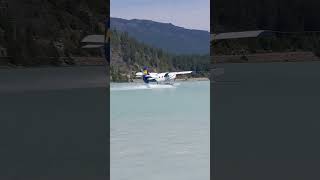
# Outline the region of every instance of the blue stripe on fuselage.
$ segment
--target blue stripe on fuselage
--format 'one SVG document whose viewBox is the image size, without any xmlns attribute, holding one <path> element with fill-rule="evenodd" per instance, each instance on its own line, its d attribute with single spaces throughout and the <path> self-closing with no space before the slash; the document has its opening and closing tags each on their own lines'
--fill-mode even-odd
<svg viewBox="0 0 320 180">
<path fill-rule="evenodd" d="M 158 82 L 154 79 L 150 80 L 148 80 L 149 76 L 145 75 L 143 75 L 143 80 L 145 83 L 154 82 Z"/>
</svg>

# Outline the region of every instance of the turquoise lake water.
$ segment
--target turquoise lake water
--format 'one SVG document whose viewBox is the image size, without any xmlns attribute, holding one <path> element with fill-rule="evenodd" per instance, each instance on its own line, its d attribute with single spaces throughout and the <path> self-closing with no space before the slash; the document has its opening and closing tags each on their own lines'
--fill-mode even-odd
<svg viewBox="0 0 320 180">
<path fill-rule="evenodd" d="M 320 146 L 318 142 L 320 135 L 320 70 L 320 62 L 300 63 L 220 64 L 217 68 L 224 68 L 224 74 L 215 79 L 210 86 L 211 92 L 209 97 L 209 82 L 180 82 L 175 86 L 152 86 L 148 88 L 141 84 L 111 84 L 111 180 L 134 179 L 144 180 L 165 179 L 209 179 L 209 125 L 215 125 L 210 131 L 216 134 L 211 138 L 216 160 L 211 167 L 215 170 L 214 174 L 217 179 L 254 179 L 265 180 L 274 179 L 274 174 L 280 174 L 281 179 L 319 179 L 320 159 Z M 2 148 L 0 148 L 1 160 L 0 167 L 2 174 L 19 180 L 18 173 L 22 178 L 37 179 L 52 175 L 56 180 L 80 176 L 85 179 L 94 179 L 99 176 L 105 179 L 109 152 L 108 122 L 109 112 L 109 95 L 104 67 L 68 68 L 0 69 L 0 128 Z M 209 122 L 209 107 L 211 111 L 211 122 Z"/>
<path fill-rule="evenodd" d="M 109 130 L 109 93 L 107 90 L 106 68 L 103 66 L 91 66 L 89 67 L 59 67 L 37 68 L 0 68 L 0 140 L 1 144 L 0 153 L 0 179 L 80 179 L 108 179 L 106 171 L 109 165 L 109 145 L 108 147 L 109 137 L 106 135 Z"/>
<path fill-rule="evenodd" d="M 122 180 L 126 179 L 135 180 L 153 180 L 162 179 L 171 180 L 187 179 L 208 180 L 210 176 L 210 100 L 210 85 L 209 81 L 187 82 L 179 82 L 173 86 L 167 85 L 155 85 L 148 87 L 143 84 L 127 83 L 111 84 L 111 99 L 110 103 L 111 121 L 111 143 L 110 147 L 111 155 L 111 180 Z"/>
<path fill-rule="evenodd" d="M 320 135 L 320 115 L 319 111 L 320 103 L 320 62 L 300 62 L 298 63 L 257 63 L 221 64 L 216 66 L 219 68 L 224 68 L 224 74 L 216 78 L 216 82 L 211 84 L 211 123 L 213 126 L 210 131 L 215 133 L 212 139 L 215 158 L 212 162 L 213 173 L 216 179 L 222 180 L 231 179 L 256 179 L 260 180 L 279 179 L 319 179 L 320 159 L 320 146 L 318 142 Z"/>
</svg>

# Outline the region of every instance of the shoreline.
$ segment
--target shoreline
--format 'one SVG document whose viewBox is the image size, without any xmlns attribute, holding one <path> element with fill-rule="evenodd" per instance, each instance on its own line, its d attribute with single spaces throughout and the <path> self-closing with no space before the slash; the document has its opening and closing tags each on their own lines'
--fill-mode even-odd
<svg viewBox="0 0 320 180">
<path fill-rule="evenodd" d="M 100 66 L 108 66 L 108 64 L 104 58 L 102 57 L 83 57 L 74 56 L 70 57 L 62 57 L 56 58 L 60 61 L 55 61 L 59 64 L 52 64 L 48 63 L 28 65 L 19 64 L 12 64 L 10 61 L 6 60 L 2 60 L 0 56 L 0 69 L 17 69 L 36 68 L 45 68 L 58 67 L 56 68 L 63 67 L 81 67 Z M 38 59 L 43 60 L 52 59 L 54 58 L 48 57 L 34 57 L 34 59 Z M 68 63 L 69 58 L 70 60 L 71 58 L 72 62 L 73 63 Z M 9 57 L 5 57 L 9 59 L 11 58 Z"/>
<path fill-rule="evenodd" d="M 108 88 L 109 84 L 109 79 L 106 72 L 105 67 L 99 66 L 101 67 L 96 66 L 94 67 L 84 67 L 74 68 L 70 67 L 66 68 L 30 68 L 0 69 L 0 93 L 9 92 L 43 91 L 56 90 L 94 88 Z"/>
<path fill-rule="evenodd" d="M 211 56 L 211 60 L 212 64 L 236 63 L 272 63 L 285 62 L 283 63 L 290 62 L 309 62 L 320 61 L 320 57 L 316 55 L 311 51 L 298 51 L 294 52 L 271 52 L 260 53 L 250 54 L 238 55 L 240 54 L 234 55 L 219 55 L 221 54 Z"/>
<path fill-rule="evenodd" d="M 320 57 L 315 54 L 314 52 L 310 51 L 292 51 L 290 52 L 266 52 L 246 54 L 241 55 L 241 54 L 230 55 L 216 54 L 211 55 L 211 64 L 237 63 L 255 63 L 288 62 L 309 62 L 320 61 Z M 20 69 L 43 68 L 49 68 L 56 67 L 54 68 L 73 67 L 82 67 L 103 66 L 108 67 L 108 65 L 103 58 L 99 57 L 70 57 L 74 60 L 74 64 L 68 64 L 64 63 L 60 65 L 49 65 L 51 64 L 43 65 L 17 65 L 9 63 L 0 63 L 0 69 Z"/>
<path fill-rule="evenodd" d="M 48 65 L 38 66 L 8 66 L 0 65 L 0 69 L 9 69 L 7 70 L 13 69 L 11 70 L 16 69 L 36 69 L 53 68 L 63 68 L 80 67 L 104 67 L 108 68 L 107 67 L 106 65 L 71 65 L 57 66 L 51 65 L 53 66 Z"/>
</svg>

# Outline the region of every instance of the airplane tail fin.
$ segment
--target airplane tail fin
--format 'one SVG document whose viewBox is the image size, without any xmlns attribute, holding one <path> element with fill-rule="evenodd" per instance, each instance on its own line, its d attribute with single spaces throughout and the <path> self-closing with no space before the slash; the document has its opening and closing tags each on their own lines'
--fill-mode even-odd
<svg viewBox="0 0 320 180">
<path fill-rule="evenodd" d="M 145 66 L 143 69 L 143 73 L 144 75 L 148 75 L 149 74 L 148 67 Z"/>
<path fill-rule="evenodd" d="M 149 73 L 149 72 L 147 67 L 145 66 L 142 70 L 141 68 L 141 72 L 137 72 L 136 75 L 136 77 L 142 77 L 150 74 Z"/>
</svg>

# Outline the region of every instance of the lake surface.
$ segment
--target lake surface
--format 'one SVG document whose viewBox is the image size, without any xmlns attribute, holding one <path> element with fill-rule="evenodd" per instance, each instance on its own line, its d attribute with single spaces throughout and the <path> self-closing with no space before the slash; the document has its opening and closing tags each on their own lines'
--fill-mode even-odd
<svg viewBox="0 0 320 180">
<path fill-rule="evenodd" d="M 72 179 L 107 179 L 107 171 L 109 163 L 109 138 L 107 134 L 109 131 L 109 93 L 107 83 L 107 75 L 105 67 L 95 67 L 56 67 L 40 68 L 0 69 L 0 140 L 1 144 L 0 151 L 0 179 L 44 179 L 49 180 L 59 179 L 63 180 Z"/>
<path fill-rule="evenodd" d="M 320 107 L 320 62 L 303 63 L 226 64 L 217 66 L 224 69 L 224 75 L 219 76 L 215 83 L 203 82 L 178 82 L 178 86 L 153 86 L 149 88 L 140 84 L 111 84 L 111 180 L 130 179 L 148 180 L 159 179 L 175 180 L 184 179 L 209 179 L 209 157 L 215 158 L 211 167 L 217 179 L 253 179 L 266 180 L 278 178 L 285 179 L 320 179 L 318 171 L 320 167 Z M 53 179 L 67 179 L 73 177 L 80 179 L 105 179 L 108 162 L 108 139 L 109 95 L 104 67 L 92 67 L 80 68 L 7 69 L 0 69 L 0 138 L 1 146 L 0 179 L 37 179 L 45 177 Z M 209 140 L 214 154 L 209 155 Z M 213 139 L 209 137 L 210 125 Z"/>
<path fill-rule="evenodd" d="M 213 176 L 220 180 L 241 179 L 267 180 L 272 179 L 320 179 L 318 171 L 320 167 L 320 144 L 318 143 L 320 135 L 320 62 L 302 62 L 300 63 L 271 63 L 249 64 L 221 64 L 216 67 L 224 68 L 224 75 L 217 77 L 215 83 L 211 83 L 211 125 L 213 157 L 212 161 Z"/>
<path fill-rule="evenodd" d="M 210 85 L 209 81 L 196 81 L 194 82 L 178 82 L 175 86 L 165 85 L 155 85 L 148 87 L 143 84 L 125 83 L 111 84 L 111 144 L 111 180 L 178 180 L 182 179 L 197 180 L 210 180 L 210 118 Z"/>
</svg>

